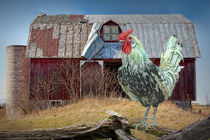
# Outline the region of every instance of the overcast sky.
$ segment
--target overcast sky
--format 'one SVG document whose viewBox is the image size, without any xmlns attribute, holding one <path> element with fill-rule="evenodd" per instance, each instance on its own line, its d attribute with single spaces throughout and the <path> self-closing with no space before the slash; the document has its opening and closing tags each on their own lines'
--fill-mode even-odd
<svg viewBox="0 0 210 140">
<path fill-rule="evenodd" d="M 59 0 L 55 1 L 39 0 L 0 0 L 0 102 L 6 98 L 5 94 L 6 90 L 6 46 L 11 45 L 26 45 L 28 37 L 30 23 L 33 21 L 40 12 L 44 12 L 48 15 L 65 14 L 183 14 L 187 18 L 193 22 L 198 42 L 201 52 L 201 56 L 196 62 L 196 70 L 197 78 L 196 76 L 197 88 L 197 102 L 204 104 L 206 104 L 206 98 L 204 93 L 208 94 L 209 101 L 210 99 L 210 73 L 210 61 L 209 59 L 210 47 L 209 43 L 210 39 L 210 1 L 206 0 L 74 0 Z"/>
</svg>

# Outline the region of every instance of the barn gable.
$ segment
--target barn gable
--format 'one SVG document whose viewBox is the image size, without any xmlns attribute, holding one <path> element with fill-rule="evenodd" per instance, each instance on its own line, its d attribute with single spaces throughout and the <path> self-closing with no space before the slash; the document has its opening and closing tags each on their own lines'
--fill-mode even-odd
<svg viewBox="0 0 210 140">
<path fill-rule="evenodd" d="M 101 26 L 108 21 L 112 21 L 118 24 L 120 28 L 124 31 L 128 29 L 134 29 L 133 35 L 140 39 L 147 53 L 150 58 L 160 58 L 161 53 L 164 51 L 164 48 L 168 39 L 172 34 L 176 34 L 184 46 L 183 53 L 184 58 L 196 58 L 200 57 L 200 53 L 195 34 L 194 28 L 192 22 L 187 19 L 183 16 L 178 14 L 172 15 L 67 15 L 45 16 L 38 16 L 31 24 L 29 36 L 28 45 L 26 52 L 26 57 L 31 58 L 81 58 L 85 45 L 87 45 L 88 36 L 90 35 L 93 24 L 100 24 Z M 111 59 L 120 59 L 121 55 L 120 44 L 118 43 L 104 43 L 103 47 L 98 50 L 100 50 L 94 58 Z"/>
</svg>

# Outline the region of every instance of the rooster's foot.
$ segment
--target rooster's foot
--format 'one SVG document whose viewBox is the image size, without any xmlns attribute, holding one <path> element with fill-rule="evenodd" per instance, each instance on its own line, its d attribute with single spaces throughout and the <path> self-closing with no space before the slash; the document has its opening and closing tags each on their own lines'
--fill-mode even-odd
<svg viewBox="0 0 210 140">
<path fill-rule="evenodd" d="M 146 119 L 150 119 L 153 120 L 153 118 L 146 116 L 148 117 L 144 117 L 145 120 L 141 120 L 143 121 L 141 122 L 146 121 Z"/>
<path fill-rule="evenodd" d="M 148 126 L 147 124 L 146 129 L 149 127 L 153 126 L 157 126 L 157 123 L 155 122 L 151 123 L 148 123 Z"/>
<path fill-rule="evenodd" d="M 141 120 L 143 121 L 135 125 L 135 130 L 137 130 L 139 126 L 146 126 L 146 130 L 148 127 L 154 126 L 158 126 L 157 125 L 156 121 L 151 122 L 153 123 L 150 123 L 145 120 Z M 147 118 L 152 119 L 150 117 Z"/>
<path fill-rule="evenodd" d="M 145 120 L 147 119 L 143 120 L 141 120 L 143 121 L 135 125 L 135 130 L 137 130 L 139 126 L 143 126 L 144 125 L 148 126 L 150 124 Z"/>
</svg>

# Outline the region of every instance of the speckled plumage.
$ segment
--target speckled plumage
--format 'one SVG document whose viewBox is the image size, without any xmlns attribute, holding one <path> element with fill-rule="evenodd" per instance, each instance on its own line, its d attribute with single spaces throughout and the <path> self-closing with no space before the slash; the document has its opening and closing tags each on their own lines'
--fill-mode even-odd
<svg viewBox="0 0 210 140">
<path fill-rule="evenodd" d="M 164 101 L 165 98 L 163 92 L 160 88 L 154 77 L 153 78 L 152 74 L 158 75 L 159 69 L 155 64 L 149 63 L 146 64 L 145 67 L 139 68 L 137 65 L 135 69 L 137 70 L 133 70 L 133 68 L 128 62 L 128 66 L 126 67 L 122 66 L 118 71 L 118 77 L 121 85 L 123 89 L 131 99 L 140 102 L 144 107 L 148 106 L 153 105 L 151 106 L 157 107 L 160 102 Z"/>
<path fill-rule="evenodd" d="M 156 113 L 158 105 L 161 102 L 168 99 L 171 95 L 175 86 L 175 85 L 179 78 L 179 73 L 183 67 L 178 65 L 183 57 L 181 53 L 183 46 L 179 42 L 175 35 L 171 36 L 167 43 L 165 51 L 161 55 L 160 66 L 153 64 L 148 57 L 140 41 L 134 36 L 130 35 L 127 37 L 128 31 L 125 35 L 125 41 L 131 41 L 126 39 L 129 37 L 133 39 L 131 44 L 132 48 L 130 54 L 123 51 L 122 56 L 122 66 L 118 70 L 118 80 L 123 90 L 131 99 L 141 103 L 143 106 L 147 107 L 143 120 L 144 123 L 146 120 L 150 106 L 153 106 L 155 111 L 154 120 L 154 124 L 156 124 Z M 123 34 L 118 38 L 124 38 Z"/>
</svg>

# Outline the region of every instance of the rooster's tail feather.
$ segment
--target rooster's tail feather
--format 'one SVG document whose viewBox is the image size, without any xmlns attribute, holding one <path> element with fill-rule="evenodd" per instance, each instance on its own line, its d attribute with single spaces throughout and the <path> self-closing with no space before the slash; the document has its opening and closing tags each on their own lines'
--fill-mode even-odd
<svg viewBox="0 0 210 140">
<path fill-rule="evenodd" d="M 167 96 L 171 97 L 169 96 L 171 95 L 176 83 L 178 82 L 179 77 L 179 73 L 183 67 L 179 65 L 180 61 L 183 60 L 183 56 L 181 52 L 183 48 L 183 45 L 180 43 L 175 35 L 172 35 L 169 39 L 166 45 L 166 49 L 164 53 L 161 54 L 160 67 L 160 68 L 163 72 L 163 79 L 166 83 L 167 81 L 167 87 L 165 87 L 165 89 L 168 93 L 169 95 Z"/>
</svg>

